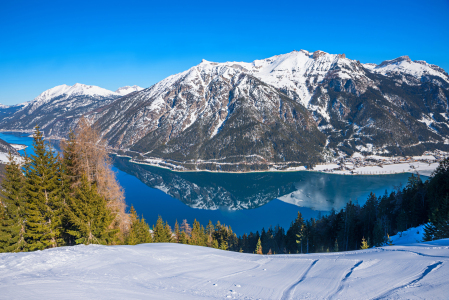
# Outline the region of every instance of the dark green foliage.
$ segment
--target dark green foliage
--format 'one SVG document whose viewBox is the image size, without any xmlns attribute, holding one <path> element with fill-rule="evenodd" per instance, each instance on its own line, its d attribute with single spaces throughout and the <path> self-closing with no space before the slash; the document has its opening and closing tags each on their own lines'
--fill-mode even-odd
<svg viewBox="0 0 449 300">
<path fill-rule="evenodd" d="M 68 233 L 76 237 L 76 244 L 107 244 L 111 242 L 116 231 L 109 228 L 113 220 L 113 217 L 106 205 L 106 200 L 98 194 L 95 184 L 91 185 L 88 181 L 85 175 L 83 175 L 79 186 L 75 188 L 75 192 L 73 196 L 69 196 L 68 201 L 69 208 L 68 212 L 70 223 L 74 225 L 74 230 L 68 230 Z"/>
<path fill-rule="evenodd" d="M 130 245 L 135 245 L 145 243 L 152 243 L 152 237 L 150 233 L 150 229 L 148 225 L 145 221 L 143 217 L 140 220 L 133 206 L 132 205 L 130 211 L 131 223 L 131 227 L 125 240 L 125 244 Z"/>
<path fill-rule="evenodd" d="M 161 216 L 159 216 L 156 225 L 153 229 L 153 239 L 155 243 L 168 243 L 173 241 L 173 239 L 171 231 L 169 226 L 168 223 L 164 223 Z"/>
<path fill-rule="evenodd" d="M 61 181 L 59 165 L 57 159 L 52 151 L 48 150 L 49 146 L 44 140 L 42 134 L 36 126 L 33 145 L 36 153 L 27 158 L 25 164 L 25 179 L 24 191 L 28 204 L 26 208 L 27 221 L 26 224 L 26 241 L 28 250 L 40 250 L 48 248 L 56 247 L 62 244 L 61 234 L 63 213 L 63 204 L 61 196 Z"/>
<path fill-rule="evenodd" d="M 338 212 L 332 211 L 328 215 L 314 219 L 304 221 L 299 213 L 285 235 L 282 228 L 277 227 L 266 231 L 262 229 L 261 235 L 252 233 L 239 237 L 239 246 L 245 253 L 252 253 L 256 251 L 259 237 L 264 254 L 271 249 L 276 253 L 297 253 L 324 252 L 328 249 L 335 251 L 346 251 L 358 249 L 372 243 L 375 246 L 381 246 L 388 243 L 389 236 L 416 226 L 430 222 L 425 228 L 425 240 L 449 238 L 449 160 L 444 160 L 440 165 L 431 179 L 423 183 L 419 176 L 411 175 L 405 188 L 399 187 L 391 193 L 376 197 L 372 192 L 363 207 L 350 201 L 346 204 L 345 208 Z M 285 250 L 278 246 L 282 244 L 287 246 Z M 362 245 L 361 240 L 365 240 L 367 245 Z"/>
<path fill-rule="evenodd" d="M 5 178 L 2 182 L 2 189 L 0 197 L 0 252 L 19 252 L 24 250 L 26 246 L 25 239 L 25 223 L 26 217 L 25 213 L 26 203 L 26 199 L 23 193 L 23 188 L 24 178 L 19 166 L 10 151 L 9 156 L 9 162 L 6 168 Z"/>
</svg>

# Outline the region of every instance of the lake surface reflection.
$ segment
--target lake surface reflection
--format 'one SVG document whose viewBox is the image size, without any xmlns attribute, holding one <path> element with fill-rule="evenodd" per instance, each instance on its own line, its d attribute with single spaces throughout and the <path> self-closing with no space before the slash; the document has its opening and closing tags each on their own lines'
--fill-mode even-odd
<svg viewBox="0 0 449 300">
<path fill-rule="evenodd" d="M 210 220 L 231 225 L 234 231 L 239 234 L 246 232 L 260 230 L 271 226 L 280 225 L 287 229 L 299 210 L 305 218 L 316 217 L 333 209 L 340 210 L 349 200 L 356 201 L 362 206 L 371 191 L 379 195 L 392 191 L 396 186 L 405 185 L 410 174 L 371 175 L 339 175 L 305 171 L 293 172 L 269 172 L 236 174 L 232 173 L 186 172 L 176 172 L 156 167 L 132 163 L 128 158 L 114 156 L 113 161 L 118 180 L 125 190 L 127 206 L 134 205 L 138 213 L 143 215 L 150 225 L 155 223 L 160 214 L 172 227 L 177 219 L 179 223 L 186 218 L 190 224 L 196 219 L 205 225 Z M 32 138 L 27 134 L 0 133 L 0 138 L 10 143 L 32 145 Z M 25 150 L 30 153 L 32 149 Z"/>
</svg>

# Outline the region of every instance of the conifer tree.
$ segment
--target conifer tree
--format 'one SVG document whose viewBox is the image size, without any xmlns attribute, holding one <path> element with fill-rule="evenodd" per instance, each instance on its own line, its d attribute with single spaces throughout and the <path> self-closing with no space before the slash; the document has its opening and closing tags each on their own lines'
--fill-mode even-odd
<svg viewBox="0 0 449 300">
<path fill-rule="evenodd" d="M 26 241 L 28 250 L 40 250 L 52 247 L 56 247 L 63 243 L 61 236 L 61 226 L 63 214 L 63 208 L 61 196 L 60 168 L 57 159 L 52 151 L 47 149 L 48 145 L 44 140 L 43 136 L 36 125 L 33 143 L 35 154 L 27 158 L 25 164 L 25 181 L 24 190 L 27 201 L 26 213 L 27 217 L 26 228 Z"/>
<path fill-rule="evenodd" d="M 143 217 L 140 220 L 133 206 L 131 206 L 130 211 L 131 226 L 129 230 L 126 238 L 125 243 L 129 245 L 135 245 L 145 243 L 152 243 L 152 238 L 149 230 L 150 230 L 148 225 L 145 221 Z"/>
<path fill-rule="evenodd" d="M 337 239 L 335 239 L 334 248 L 334 252 L 338 252 L 339 250 L 338 243 Z"/>
<path fill-rule="evenodd" d="M 76 230 L 75 225 L 70 221 L 69 212 L 70 207 L 68 205 L 70 196 L 73 196 L 75 189 L 79 184 L 81 177 L 79 172 L 80 168 L 78 166 L 78 158 L 76 152 L 77 147 L 76 142 L 76 137 L 73 131 L 71 129 L 67 140 L 61 140 L 60 147 L 62 151 L 62 159 L 60 159 L 61 171 L 62 190 L 61 195 L 64 208 L 64 213 L 62 219 L 62 224 L 63 230 L 62 235 L 66 245 L 76 245 L 75 237 L 67 232 Z"/>
<path fill-rule="evenodd" d="M 155 243 L 167 243 L 171 242 L 171 231 L 167 223 L 165 226 L 161 216 L 159 216 L 156 225 L 153 230 L 154 234 L 153 239 Z"/>
<path fill-rule="evenodd" d="M 69 230 L 68 232 L 76 238 L 76 244 L 110 244 L 116 231 L 117 230 L 109 229 L 113 218 L 106 205 L 106 200 L 98 194 L 96 186 L 89 183 L 86 176 L 82 174 L 80 186 L 75 188 L 75 192 L 73 196 L 70 196 L 68 206 L 70 207 L 69 214 L 70 221 L 74 224 L 76 230 Z"/>
<path fill-rule="evenodd" d="M 191 234 L 191 244 L 195 245 L 204 246 L 205 246 L 205 238 L 204 229 L 196 219 L 194 221 L 193 228 Z"/>
<path fill-rule="evenodd" d="M 228 250 L 228 244 L 226 240 L 222 240 L 221 245 L 220 243 L 220 248 L 218 249 L 224 250 Z"/>
<path fill-rule="evenodd" d="M 0 204 L 1 215 L 0 218 L 0 252 L 18 252 L 23 251 L 26 245 L 25 242 L 25 223 L 26 217 L 25 213 L 26 205 L 26 200 L 23 193 L 23 185 L 24 179 L 19 165 L 15 160 L 13 155 L 9 152 L 9 161 L 6 167 L 6 173 L 2 185 L 3 191 L 1 191 Z"/>
<path fill-rule="evenodd" d="M 261 242 L 261 240 L 259 237 L 256 247 L 256 254 L 261 254 L 259 255 L 263 254 Z"/>
<path fill-rule="evenodd" d="M 180 243 L 181 237 L 181 233 L 179 227 L 179 225 L 176 219 L 175 224 L 175 238 L 177 243 Z"/>
<path fill-rule="evenodd" d="M 369 248 L 369 246 L 367 242 L 364 237 L 362 239 L 361 248 L 359 249 L 364 250 Z"/>
</svg>

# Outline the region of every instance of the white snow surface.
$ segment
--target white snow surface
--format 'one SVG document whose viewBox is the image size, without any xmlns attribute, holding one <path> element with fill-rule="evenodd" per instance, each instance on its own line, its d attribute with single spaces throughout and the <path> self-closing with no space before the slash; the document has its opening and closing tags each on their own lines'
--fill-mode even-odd
<svg viewBox="0 0 449 300">
<path fill-rule="evenodd" d="M 143 90 L 143 88 L 136 85 L 132 86 L 127 86 L 121 87 L 114 92 L 118 94 L 124 96 L 132 92 L 139 91 Z"/>
<path fill-rule="evenodd" d="M 32 103 L 41 102 L 45 102 L 56 97 L 65 95 L 66 98 L 73 96 L 81 95 L 92 96 L 97 96 L 108 97 L 112 95 L 118 95 L 111 91 L 97 86 L 81 84 L 77 82 L 75 85 L 71 86 L 63 84 L 47 90 L 42 93 L 32 101 Z"/>
<path fill-rule="evenodd" d="M 411 61 L 408 56 L 403 56 L 393 60 L 385 61 L 374 68 L 370 63 L 369 65 L 365 64 L 364 66 L 369 69 L 373 72 L 378 73 L 385 75 L 391 75 L 397 73 L 407 74 L 419 79 L 424 75 L 431 75 L 440 77 L 449 82 L 449 79 L 447 75 L 443 73 L 443 70 L 436 66 L 429 64 L 424 61 Z"/>
<path fill-rule="evenodd" d="M 423 241 L 424 235 L 424 230 L 425 224 L 417 227 L 410 228 L 407 230 L 399 233 L 393 236 L 390 236 L 390 239 L 393 245 L 404 245 L 418 243 Z"/>
<path fill-rule="evenodd" d="M 449 280 L 449 238 L 432 242 L 399 246 L 390 246 L 358 251 L 313 254 L 267 255 L 245 254 L 189 245 L 173 244 L 145 244 L 134 246 L 100 246 L 96 245 L 65 247 L 33 252 L 0 254 L 0 299 L 7 299 L 447 299 Z"/>
</svg>

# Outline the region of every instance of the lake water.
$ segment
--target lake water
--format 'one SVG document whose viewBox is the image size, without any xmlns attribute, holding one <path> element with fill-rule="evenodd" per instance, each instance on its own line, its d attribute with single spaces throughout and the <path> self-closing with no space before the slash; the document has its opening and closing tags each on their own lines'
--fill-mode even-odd
<svg viewBox="0 0 449 300">
<path fill-rule="evenodd" d="M 139 215 L 143 215 L 150 225 L 155 223 L 160 214 L 172 227 L 177 219 L 179 223 L 186 218 L 190 224 L 196 219 L 205 226 L 210 219 L 215 224 L 218 220 L 232 227 L 237 234 L 265 229 L 270 226 L 281 225 L 287 230 L 299 210 L 306 219 L 327 213 L 333 208 L 339 211 L 349 200 L 356 201 L 362 206 L 372 190 L 378 196 L 401 185 L 405 185 L 410 174 L 371 175 L 340 175 L 306 171 L 292 172 L 270 172 L 235 174 L 231 173 L 191 172 L 175 172 L 152 166 L 131 163 L 127 157 L 113 157 L 114 169 L 117 174 L 117 178 L 125 191 L 126 203 L 134 206 Z M 28 145 L 27 154 L 32 152 L 32 138 L 23 133 L 0 133 L 0 138 L 10 143 Z"/>
</svg>

